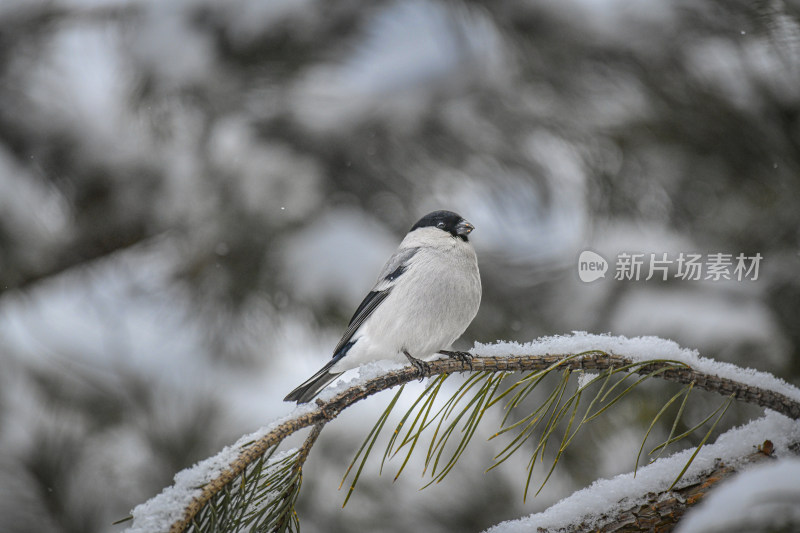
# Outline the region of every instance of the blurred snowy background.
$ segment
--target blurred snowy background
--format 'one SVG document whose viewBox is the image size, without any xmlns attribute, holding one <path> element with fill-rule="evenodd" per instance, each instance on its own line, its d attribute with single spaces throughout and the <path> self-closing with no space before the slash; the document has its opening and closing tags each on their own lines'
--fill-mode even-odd
<svg viewBox="0 0 800 533">
<path fill-rule="evenodd" d="M 691 0 L 394 1 L 244 0 L 228 1 L 3 0 L 0 4 L 0 532 L 119 532 L 111 523 L 170 483 L 174 473 L 290 410 L 282 396 L 321 366 L 388 255 L 419 216 L 438 207 L 458 211 L 478 227 L 473 235 L 484 281 L 483 307 L 459 347 L 501 339 L 521 341 L 574 330 L 668 337 L 709 357 L 758 368 L 800 384 L 800 3 L 796 0 Z M 397 483 L 368 471 L 344 512 L 336 489 L 345 465 L 388 400 L 385 394 L 348 411 L 325 431 L 308 464 L 299 507 L 304 530 L 473 531 L 535 511 L 599 477 L 630 471 L 646 425 L 672 389 L 653 385 L 584 433 L 540 496 L 523 504 L 520 469 L 508 464 L 484 476 L 494 448 L 476 442 L 469 459 L 443 483 L 424 491 L 411 466 Z M 613 274 L 587 285 L 577 277 L 577 256 L 589 248 L 612 260 L 619 252 L 762 254 L 758 281 L 614 281 Z M 726 418 L 727 427 L 754 414 L 741 407 Z M 700 396 L 693 422 L 718 399 Z"/>
</svg>

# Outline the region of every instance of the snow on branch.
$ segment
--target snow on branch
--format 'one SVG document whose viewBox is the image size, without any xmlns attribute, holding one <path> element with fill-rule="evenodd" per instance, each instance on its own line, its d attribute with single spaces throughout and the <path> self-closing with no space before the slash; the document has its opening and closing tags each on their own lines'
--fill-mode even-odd
<svg viewBox="0 0 800 533">
<path fill-rule="evenodd" d="M 769 457 L 785 458 L 796 456 L 794 451 L 800 441 L 800 423 L 769 411 L 765 416 L 740 427 L 725 432 L 712 444 L 704 446 L 696 456 L 676 491 L 668 491 L 675 474 L 686 462 L 694 450 L 688 449 L 657 460 L 633 473 L 622 474 L 610 479 L 597 480 L 591 486 L 576 492 L 542 512 L 520 519 L 501 523 L 489 529 L 485 533 L 525 533 L 542 530 L 554 532 L 565 531 L 615 531 L 614 526 L 625 520 L 635 523 L 637 510 L 642 506 L 660 506 L 674 513 L 676 509 L 667 509 L 674 492 L 679 498 L 682 489 L 690 489 L 703 479 L 710 484 L 746 463 Z M 682 514 L 694 502 L 687 498 L 678 513 Z M 768 439 L 773 450 L 765 450 L 758 445 Z M 717 473 L 709 477 L 708 472 Z"/>
<path fill-rule="evenodd" d="M 629 338 L 622 336 L 600 335 L 574 331 L 573 335 L 545 337 L 528 343 L 502 342 L 487 344 L 476 343 L 471 353 L 480 357 L 492 356 L 499 357 L 530 356 L 556 354 L 573 354 L 594 351 L 604 352 L 634 362 L 641 362 L 656 359 L 667 359 L 683 363 L 692 370 L 677 376 L 660 376 L 665 379 L 686 383 L 687 378 L 698 379 L 696 386 L 725 394 L 735 392 L 729 389 L 732 382 L 767 393 L 762 400 L 756 401 L 737 394 L 736 398 L 772 409 L 795 419 L 800 418 L 797 406 L 800 401 L 800 389 L 770 374 L 703 357 L 695 350 L 683 348 L 673 341 L 651 336 Z M 703 377 L 708 384 L 703 385 Z"/>
<path fill-rule="evenodd" d="M 504 342 L 488 345 L 476 344 L 471 353 L 471 361 L 448 358 L 432 361 L 423 375 L 430 376 L 460 372 L 481 372 L 488 373 L 546 371 L 556 368 L 561 371 L 590 370 L 604 371 L 627 367 L 637 374 L 688 384 L 764 407 L 795 420 L 800 418 L 800 390 L 771 375 L 700 357 L 697 352 L 681 348 L 674 342 L 653 337 L 629 338 L 576 332 L 572 335 L 543 338 L 526 344 Z M 186 531 L 194 525 L 196 516 L 222 493 L 238 483 L 244 487 L 244 477 L 255 462 L 260 465 L 266 454 L 271 455 L 285 438 L 305 428 L 314 426 L 317 435 L 324 425 L 349 406 L 373 394 L 421 378 L 416 368 L 374 363 L 358 368 L 356 380 L 341 383 L 323 391 L 316 403 L 300 405 L 286 416 L 255 433 L 244 437 L 218 454 L 176 475 L 175 484 L 134 510 L 130 533 Z M 788 426 L 777 427 L 778 421 L 785 425 L 791 422 L 777 414 L 769 414 L 765 420 L 771 421 L 773 432 L 789 435 Z M 688 475 L 709 465 L 696 459 Z M 658 462 L 639 472 L 653 471 Z M 681 468 L 670 465 L 673 476 Z M 300 472 L 302 462 L 293 471 Z"/>
</svg>

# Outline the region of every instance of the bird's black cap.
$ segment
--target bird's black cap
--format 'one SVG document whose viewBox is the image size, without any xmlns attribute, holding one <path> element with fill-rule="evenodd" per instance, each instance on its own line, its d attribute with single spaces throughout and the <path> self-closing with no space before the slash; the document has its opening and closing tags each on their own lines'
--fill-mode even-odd
<svg viewBox="0 0 800 533">
<path fill-rule="evenodd" d="M 467 236 L 474 228 L 471 224 L 458 214 L 454 212 L 445 210 L 440 210 L 429 213 L 416 222 L 410 231 L 413 231 L 419 228 L 432 227 L 440 229 L 449 233 L 454 237 L 458 237 L 465 241 L 468 240 Z"/>
</svg>

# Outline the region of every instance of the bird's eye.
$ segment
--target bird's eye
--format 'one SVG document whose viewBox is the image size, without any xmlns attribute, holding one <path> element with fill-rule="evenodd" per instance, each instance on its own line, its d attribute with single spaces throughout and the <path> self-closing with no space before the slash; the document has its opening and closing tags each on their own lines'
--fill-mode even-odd
<svg viewBox="0 0 800 533">
<path fill-rule="evenodd" d="M 443 222 L 438 222 L 437 225 L 438 228 L 442 228 L 442 230 L 445 226 L 445 223 Z"/>
</svg>

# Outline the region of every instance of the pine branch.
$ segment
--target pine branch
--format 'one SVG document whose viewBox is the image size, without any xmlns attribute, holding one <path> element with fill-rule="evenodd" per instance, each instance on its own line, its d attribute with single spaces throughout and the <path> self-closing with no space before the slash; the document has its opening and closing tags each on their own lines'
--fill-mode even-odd
<svg viewBox="0 0 800 533">
<path fill-rule="evenodd" d="M 644 531 L 671 531 L 687 511 L 699 502 L 721 482 L 736 474 L 743 466 L 775 460 L 773 444 L 767 439 L 756 451 L 736 461 L 737 467 L 718 461 L 713 470 L 708 472 L 691 484 L 676 490 L 668 490 L 664 492 L 647 494 L 647 502 L 621 511 L 615 514 L 599 516 L 591 525 L 586 522 L 563 529 L 575 533 L 591 532 L 610 533 L 630 533 Z"/>
<path fill-rule="evenodd" d="M 694 386 L 773 410 L 793 419 L 800 419 L 800 403 L 780 393 L 697 371 L 682 363 L 663 361 L 642 364 L 626 357 L 598 351 L 592 351 L 577 355 L 513 355 L 506 357 L 474 357 L 470 360 L 442 359 L 431 362 L 424 373 L 424 377 L 459 372 L 472 372 L 481 373 L 541 371 L 549 369 L 601 371 L 632 365 L 636 373 Z M 317 400 L 317 408 L 284 422 L 261 438 L 247 446 L 233 462 L 216 478 L 204 486 L 201 493 L 184 510 L 183 518 L 172 524 L 170 533 L 184 532 L 192 523 L 196 514 L 250 466 L 289 436 L 307 427 L 315 426 L 314 437 L 308 439 L 301 454 L 303 461 L 324 424 L 338 416 L 340 412 L 361 400 L 381 391 L 421 378 L 419 372 L 413 366 L 390 372 L 344 391 L 325 402 Z"/>
</svg>

